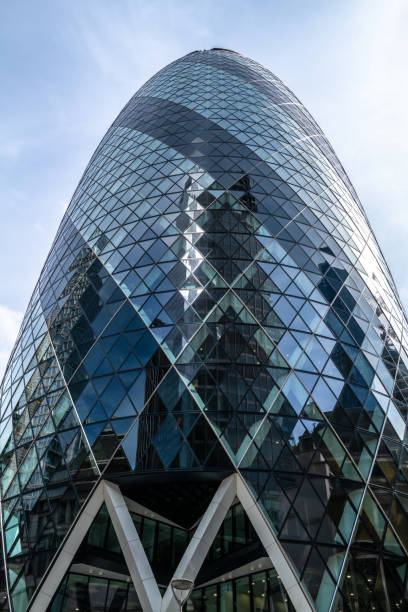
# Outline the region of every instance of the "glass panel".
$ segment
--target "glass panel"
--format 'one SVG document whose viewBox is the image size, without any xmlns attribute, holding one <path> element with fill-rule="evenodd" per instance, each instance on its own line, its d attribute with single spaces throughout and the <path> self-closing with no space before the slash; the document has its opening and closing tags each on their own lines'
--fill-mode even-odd
<svg viewBox="0 0 408 612">
<path fill-rule="evenodd" d="M 236 595 L 237 607 L 240 611 L 245 612 L 251 612 L 251 599 L 250 582 L 249 577 L 245 577 L 237 580 L 236 583 Z"/>
<path fill-rule="evenodd" d="M 92 610 L 99 611 L 103 612 L 105 608 L 105 604 L 108 584 L 107 580 L 90 577 L 88 585 L 89 601 L 89 605 Z"/>
<path fill-rule="evenodd" d="M 268 592 L 266 578 L 266 574 L 262 573 L 252 575 L 251 579 L 251 583 L 253 596 L 254 612 L 264 612 L 268 611 Z"/>
<path fill-rule="evenodd" d="M 217 599 L 218 595 L 217 590 L 217 585 L 213 586 L 207 587 L 204 590 L 203 599 L 205 607 L 205 612 L 217 612 Z"/>
<path fill-rule="evenodd" d="M 232 582 L 227 582 L 220 585 L 220 593 L 219 612 L 234 612 L 233 607 L 233 586 Z"/>
<path fill-rule="evenodd" d="M 146 554 L 150 562 L 154 561 L 153 560 L 155 540 L 156 526 L 157 523 L 149 519 L 144 518 L 143 525 L 142 539 L 143 545 L 145 549 Z"/>
</svg>

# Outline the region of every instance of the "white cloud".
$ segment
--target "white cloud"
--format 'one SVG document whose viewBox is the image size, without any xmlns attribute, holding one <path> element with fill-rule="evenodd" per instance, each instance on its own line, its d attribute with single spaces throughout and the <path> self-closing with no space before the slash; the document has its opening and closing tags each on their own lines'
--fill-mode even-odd
<svg viewBox="0 0 408 612">
<path fill-rule="evenodd" d="M 13 310 L 6 306 L 0 304 L 0 379 L 2 378 L 7 362 L 16 339 L 23 316 L 23 313 L 17 310 Z"/>
</svg>

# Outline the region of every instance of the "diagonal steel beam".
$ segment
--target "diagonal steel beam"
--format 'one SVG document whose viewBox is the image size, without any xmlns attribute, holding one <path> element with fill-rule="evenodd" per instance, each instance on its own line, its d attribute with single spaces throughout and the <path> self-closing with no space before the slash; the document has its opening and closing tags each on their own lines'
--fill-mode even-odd
<svg viewBox="0 0 408 612">
<path fill-rule="evenodd" d="M 179 608 L 172 591 L 170 582 L 162 598 L 155 578 L 125 500 L 118 486 L 103 479 L 98 485 L 67 534 L 60 548 L 28 606 L 27 612 L 44 612 L 50 604 L 101 506 L 105 503 L 142 608 L 143 612 L 178 612 Z M 241 475 L 236 472 L 222 481 L 201 519 L 187 548 L 174 573 L 172 580 L 183 578 L 194 582 L 209 550 L 236 496 L 241 503 L 250 521 L 262 542 L 273 565 L 278 573 L 292 603 L 297 612 L 314 612 L 315 609 L 294 570 L 274 532 Z"/>
<path fill-rule="evenodd" d="M 181 578 L 190 580 L 194 582 L 209 550 L 226 515 L 236 496 L 236 482 L 235 473 L 222 481 L 200 521 L 188 546 L 164 594 L 161 608 L 161 612 L 178 612 L 181 608 L 176 601 L 172 592 L 171 585 L 172 580 Z"/>
<path fill-rule="evenodd" d="M 98 485 L 88 501 L 83 508 L 65 538 L 59 550 L 52 561 L 49 569 L 33 596 L 27 608 L 27 612 L 44 612 L 48 607 L 57 591 L 60 584 L 71 565 L 78 550 L 103 503 L 105 503 L 122 551 L 138 597 L 144 612 L 158 612 L 161 606 L 162 598 L 145 552 L 122 494 L 118 486 L 103 479 Z"/>
<path fill-rule="evenodd" d="M 142 543 L 140 539 L 130 514 L 124 498 L 118 486 L 104 480 L 104 497 L 107 508 L 128 568 L 141 605 L 144 612 L 157 612 L 161 609 L 162 598 L 155 578 L 148 560 Z"/>
<path fill-rule="evenodd" d="M 28 605 L 27 612 L 43 612 L 47 609 L 59 586 L 70 566 L 78 549 L 86 535 L 94 519 L 103 503 L 104 499 L 103 480 L 98 485 L 69 530 L 61 546 L 52 560 L 48 570 L 39 585 Z"/>
<path fill-rule="evenodd" d="M 302 585 L 271 526 L 266 518 L 259 505 L 253 497 L 248 486 L 240 474 L 236 474 L 236 484 L 237 496 L 243 507 L 249 519 L 264 547 L 287 592 L 291 602 L 297 612 L 315 612 L 315 608 L 310 600 L 308 595 Z"/>
</svg>

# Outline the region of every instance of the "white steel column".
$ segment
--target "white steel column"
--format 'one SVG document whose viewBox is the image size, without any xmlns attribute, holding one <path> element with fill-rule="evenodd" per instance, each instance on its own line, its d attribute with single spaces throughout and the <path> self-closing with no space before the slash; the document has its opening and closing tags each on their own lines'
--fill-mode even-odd
<svg viewBox="0 0 408 612">
<path fill-rule="evenodd" d="M 27 611 L 34 612 L 45 612 L 70 566 L 78 549 L 85 537 L 103 502 L 105 503 L 126 562 L 136 591 L 144 612 L 159 612 L 161 605 L 162 598 L 148 560 L 124 499 L 117 485 L 105 481 L 101 481 L 69 531 L 60 549 L 51 563 L 49 571 L 39 586 L 28 606 Z"/>
<path fill-rule="evenodd" d="M 206 556 L 228 511 L 232 504 L 236 495 L 236 478 L 234 474 L 222 481 L 199 523 L 193 536 L 178 566 L 173 575 L 172 580 L 181 578 L 190 580 L 194 582 Z M 179 612 L 179 606 L 176 601 L 172 592 L 171 584 L 169 584 L 163 597 L 161 612 Z"/>
<path fill-rule="evenodd" d="M 240 474 L 236 474 L 236 478 L 237 496 L 268 554 L 274 567 L 278 574 L 283 585 L 287 592 L 291 602 L 295 608 L 297 612 L 314 612 L 314 608 L 299 579 L 292 568 L 290 563 L 284 551 L 271 526 L 253 497 L 246 483 Z"/>
<path fill-rule="evenodd" d="M 169 584 L 162 598 L 155 578 L 124 498 L 118 486 L 107 481 L 101 481 L 67 534 L 47 573 L 37 589 L 27 608 L 28 612 L 44 612 L 52 600 L 101 506 L 105 502 L 108 513 L 110 517 L 141 605 L 144 612 L 178 612 L 179 608 Z M 271 526 L 256 502 L 248 486 L 240 474 L 232 474 L 221 483 L 200 521 L 188 546 L 181 559 L 172 579 L 187 579 L 194 582 L 209 550 L 235 498 L 239 500 L 266 550 L 271 562 L 278 573 L 291 601 L 297 612 L 314 612 L 315 609 L 285 553 Z"/>
<path fill-rule="evenodd" d="M 138 534 L 128 509 L 126 503 L 118 486 L 106 481 L 104 483 L 104 497 L 107 508 L 134 585 L 141 605 L 144 612 L 159 612 L 161 606 L 162 598 L 155 578 Z"/>
<path fill-rule="evenodd" d="M 35 612 L 44 612 L 50 603 L 62 580 L 69 568 L 78 549 L 98 512 L 104 500 L 103 491 L 103 481 L 97 487 L 68 533 L 63 543 L 62 547 L 53 559 L 50 565 L 50 569 L 41 583 L 33 598 L 29 603 L 26 611 Z"/>
</svg>

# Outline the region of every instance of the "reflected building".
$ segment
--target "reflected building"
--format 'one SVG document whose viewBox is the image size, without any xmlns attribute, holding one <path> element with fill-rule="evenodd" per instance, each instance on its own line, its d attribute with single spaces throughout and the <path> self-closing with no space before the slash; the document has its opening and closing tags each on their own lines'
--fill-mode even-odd
<svg viewBox="0 0 408 612">
<path fill-rule="evenodd" d="M 346 612 L 407 610 L 408 524 L 407 402 L 408 360 L 407 321 L 390 274 L 355 191 L 325 136 L 299 100 L 275 75 L 249 59 L 226 49 L 193 52 L 157 72 L 129 101 L 97 147 L 67 209 L 31 299 L 2 383 L 0 421 L 2 574 L 0 609 L 15 612 L 125 611 L 170 612 L 178 609 L 170 585 L 178 577 L 194 583 L 185 609 L 191 612 Z"/>
</svg>

